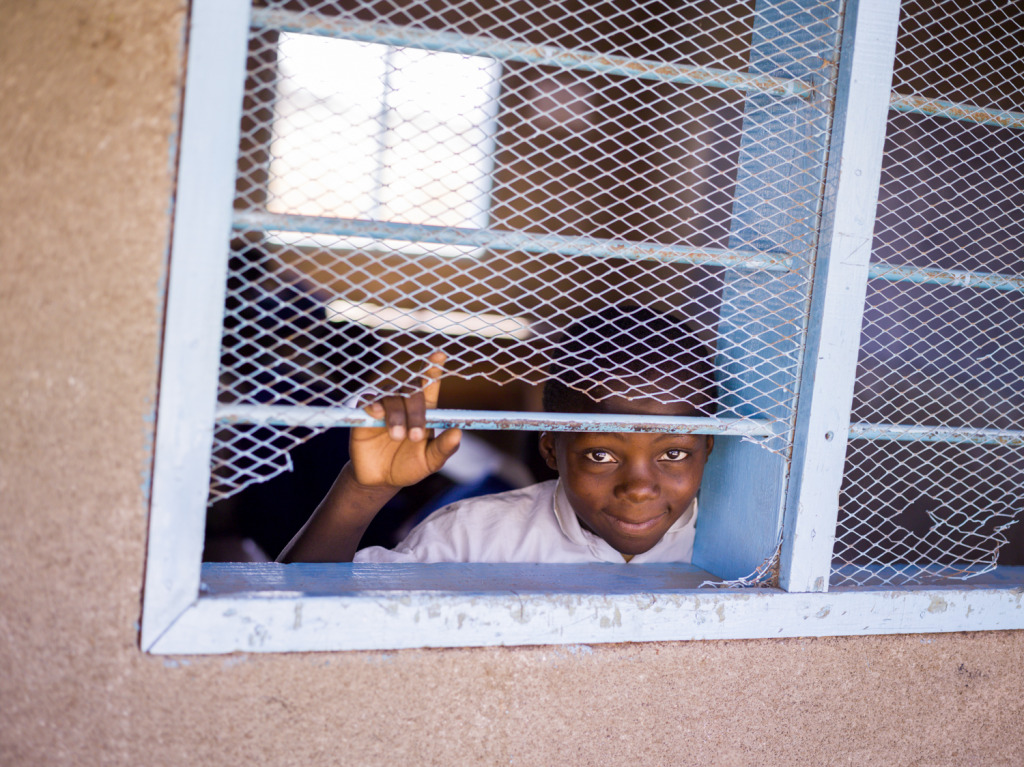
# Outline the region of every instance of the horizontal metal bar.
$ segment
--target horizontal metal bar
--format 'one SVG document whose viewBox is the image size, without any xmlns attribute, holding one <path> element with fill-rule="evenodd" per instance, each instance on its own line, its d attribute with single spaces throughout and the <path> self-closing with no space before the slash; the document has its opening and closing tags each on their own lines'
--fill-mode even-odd
<svg viewBox="0 0 1024 767">
<path fill-rule="evenodd" d="M 893 92 L 890 97 L 890 108 L 895 111 L 943 117 L 955 120 L 980 124 L 1019 129 L 1024 129 L 1024 113 L 1008 111 L 998 111 L 985 109 L 968 104 L 962 104 L 917 96 L 904 95 Z"/>
<path fill-rule="evenodd" d="M 665 416 L 636 416 L 597 414 L 574 414 L 446 409 L 427 410 L 427 428 L 460 428 L 482 430 L 560 431 L 565 432 L 648 432 L 690 434 L 732 435 L 748 437 L 767 437 L 776 435 L 776 429 L 771 422 L 756 419 L 718 418 L 688 418 Z M 384 426 L 384 422 L 373 418 L 358 408 L 334 407 L 243 405 L 218 405 L 215 422 L 222 424 L 251 424 L 256 425 L 321 427 Z"/>
<path fill-rule="evenodd" d="M 468 36 L 455 33 L 371 23 L 348 18 L 332 17 L 278 9 L 253 8 L 251 26 L 365 42 L 486 57 L 497 60 L 572 69 L 619 76 L 750 92 L 759 92 L 783 97 L 796 96 L 809 99 L 813 94 L 815 87 L 801 80 L 750 74 L 745 72 L 674 64 L 636 59 L 479 36 Z"/>
<path fill-rule="evenodd" d="M 277 214 L 258 211 L 236 211 L 232 224 L 236 230 L 283 231 L 351 237 L 484 248 L 495 251 L 512 251 L 633 260 L 667 263 L 787 272 L 791 270 L 792 256 L 788 254 L 776 256 L 752 251 L 689 248 L 683 246 L 555 235 L 533 234 L 525 232 L 435 226 L 326 217 Z"/>
<path fill-rule="evenodd" d="M 905 266 L 882 263 L 872 263 L 869 268 L 869 278 L 898 282 L 903 281 L 921 284 L 933 284 L 1010 291 L 1024 291 L 1024 276 L 1012 274 L 1003 274 L 957 270 L 944 270 L 912 266 Z"/>
<path fill-rule="evenodd" d="M 852 423 L 849 430 L 849 439 L 884 440 L 911 442 L 936 442 L 996 445 L 1017 447 L 1024 446 L 1024 431 L 1015 430 L 988 429 L 900 424 L 884 424 Z"/>
</svg>

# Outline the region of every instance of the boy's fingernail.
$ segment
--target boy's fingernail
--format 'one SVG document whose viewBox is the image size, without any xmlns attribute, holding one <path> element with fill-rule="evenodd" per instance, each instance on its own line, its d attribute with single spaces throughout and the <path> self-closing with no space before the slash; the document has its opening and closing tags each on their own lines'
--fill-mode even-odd
<svg viewBox="0 0 1024 767">
<path fill-rule="evenodd" d="M 389 430 L 389 436 L 394 440 L 399 441 L 405 438 L 405 431 L 404 427 L 400 426 L 392 426 Z"/>
<path fill-rule="evenodd" d="M 413 441 L 421 441 L 424 437 L 424 430 L 418 427 L 415 427 L 409 430 L 409 439 Z"/>
</svg>

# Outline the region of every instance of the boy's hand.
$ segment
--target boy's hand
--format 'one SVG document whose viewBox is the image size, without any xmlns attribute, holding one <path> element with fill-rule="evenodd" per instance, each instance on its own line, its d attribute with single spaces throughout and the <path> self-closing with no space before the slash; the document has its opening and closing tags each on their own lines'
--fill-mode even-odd
<svg viewBox="0 0 1024 767">
<path fill-rule="evenodd" d="M 426 428 L 425 410 L 436 407 L 445 354 L 439 351 L 428 357 L 431 364 L 424 376 L 421 389 L 407 396 L 390 396 L 371 404 L 364 409 L 370 416 L 385 421 L 386 427 L 357 427 L 352 430 L 350 441 L 351 464 L 357 483 L 369 487 L 404 487 L 418 482 L 440 469 L 451 455 L 458 449 L 462 431 L 450 428 L 434 438 L 432 431 Z"/>
<path fill-rule="evenodd" d="M 362 427 L 352 429 L 350 437 L 350 461 L 342 470 L 331 489 L 306 523 L 277 558 L 281 562 L 308 561 L 351 561 L 367 527 L 386 502 L 402 487 L 414 484 L 441 468 L 459 446 L 461 432 L 456 429 L 446 430 L 435 438 L 426 428 L 425 410 L 436 406 L 445 354 L 437 351 L 428 358 L 431 364 L 422 380 L 422 389 L 407 396 L 387 397 L 368 406 L 365 411 L 373 417 L 385 421 L 386 427 Z"/>
</svg>

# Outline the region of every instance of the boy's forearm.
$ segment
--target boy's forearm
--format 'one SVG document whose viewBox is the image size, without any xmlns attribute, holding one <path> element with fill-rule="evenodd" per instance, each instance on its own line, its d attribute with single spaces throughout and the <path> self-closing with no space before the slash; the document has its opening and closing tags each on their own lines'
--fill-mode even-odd
<svg viewBox="0 0 1024 767">
<path fill-rule="evenodd" d="M 377 513 L 399 490 L 394 487 L 367 487 L 356 481 L 351 464 L 346 464 L 338 476 L 329 492 L 306 523 L 277 558 L 277 562 L 345 562 L 352 561 L 361 537 Z"/>
</svg>

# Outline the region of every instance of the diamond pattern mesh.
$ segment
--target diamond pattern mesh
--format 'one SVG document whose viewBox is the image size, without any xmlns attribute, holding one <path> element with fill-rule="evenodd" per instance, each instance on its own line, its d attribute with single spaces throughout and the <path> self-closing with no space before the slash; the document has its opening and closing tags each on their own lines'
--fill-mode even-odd
<svg viewBox="0 0 1024 767">
<path fill-rule="evenodd" d="M 1006 545 L 1021 514 L 1024 348 L 1020 258 L 1024 245 L 1024 47 L 1024 8 L 1010 2 L 905 2 L 902 11 L 873 250 L 873 279 L 869 282 L 852 420 L 879 428 L 855 428 L 855 435 L 873 434 L 883 439 L 853 439 L 846 458 L 832 584 L 921 582 L 942 575 L 966 576 L 986 571 L 1013 551 Z"/>
<path fill-rule="evenodd" d="M 576 319 L 611 307 L 637 305 L 677 315 L 712 353 L 719 395 L 717 418 L 759 419 L 778 437 L 767 446 L 785 454 L 791 439 L 794 390 L 807 310 L 810 255 L 814 251 L 839 24 L 837 3 L 652 0 L 638 3 L 514 0 L 498 4 L 431 0 L 268 3 L 253 9 L 218 396 L 221 406 L 273 406 L 286 415 L 274 427 L 223 417 L 216 433 L 211 501 L 288 468 L 288 450 L 321 428 L 304 419 L 311 409 L 342 407 L 367 386 L 393 392 L 415 377 L 428 353 L 440 346 L 448 355 L 447 376 L 538 384 L 546 379 L 561 331 Z M 649 327 L 637 327 L 634 334 L 655 351 L 667 340 Z M 693 374 L 662 361 L 672 379 Z M 675 396 L 667 386 L 654 395 L 666 402 Z M 628 396 L 639 393 L 620 380 L 617 389 Z"/>
</svg>

